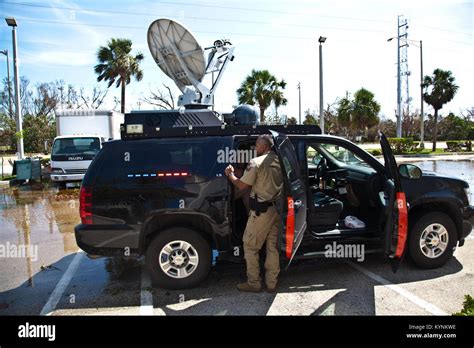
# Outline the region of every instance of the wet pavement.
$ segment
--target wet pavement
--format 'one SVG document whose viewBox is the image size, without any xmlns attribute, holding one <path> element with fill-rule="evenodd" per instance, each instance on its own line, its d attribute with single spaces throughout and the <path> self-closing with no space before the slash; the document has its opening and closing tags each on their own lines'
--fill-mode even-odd
<svg viewBox="0 0 474 348">
<path fill-rule="evenodd" d="M 148 275 L 143 271 L 142 260 L 121 260 L 113 258 L 92 259 L 79 250 L 75 242 L 73 228 L 79 221 L 78 189 L 63 190 L 35 185 L 0 189 L 0 244 L 9 250 L 10 254 L 0 258 L 0 315 L 92 315 L 96 314 L 215 315 L 271 315 L 275 314 L 306 315 L 370 315 L 449 314 L 460 310 L 464 294 L 474 294 L 474 240 L 471 233 L 464 247 L 457 249 L 452 260 L 442 268 L 433 270 L 421 270 L 406 261 L 397 273 L 393 274 L 389 266 L 380 255 L 368 255 L 363 263 L 340 260 L 314 260 L 296 263 L 287 271 L 281 273 L 278 293 L 242 294 L 234 286 L 245 278 L 244 264 L 219 264 L 213 268 L 209 276 L 197 289 L 173 291 L 150 287 Z M 426 160 L 414 163 L 425 169 L 453 175 L 468 181 L 474 189 L 474 161 L 438 161 Z M 16 246 L 25 246 L 30 251 L 28 255 L 13 255 Z"/>
</svg>

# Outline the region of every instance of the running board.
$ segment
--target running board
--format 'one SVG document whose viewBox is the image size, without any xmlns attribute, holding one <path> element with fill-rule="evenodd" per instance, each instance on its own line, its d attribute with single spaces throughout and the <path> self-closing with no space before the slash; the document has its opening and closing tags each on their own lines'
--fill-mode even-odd
<svg viewBox="0 0 474 348">
<path fill-rule="evenodd" d="M 293 258 L 296 259 L 300 259 L 319 258 L 326 258 L 326 251 L 315 251 L 317 252 L 312 252 L 306 253 L 302 255 L 297 255 Z M 380 253 L 384 252 L 382 248 L 379 249 L 372 249 L 366 250 L 364 254 L 369 254 Z"/>
</svg>

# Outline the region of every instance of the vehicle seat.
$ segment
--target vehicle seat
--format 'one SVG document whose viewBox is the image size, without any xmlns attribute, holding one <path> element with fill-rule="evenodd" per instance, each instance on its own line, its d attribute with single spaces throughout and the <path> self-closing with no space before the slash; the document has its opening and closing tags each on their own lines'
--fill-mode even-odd
<svg viewBox="0 0 474 348">
<path fill-rule="evenodd" d="M 335 198 L 329 196 L 322 192 L 316 192 L 313 196 L 313 203 L 310 214 L 310 224 L 313 230 L 324 231 L 330 230 L 335 228 L 338 221 L 341 213 L 343 209 L 343 203 Z"/>
</svg>

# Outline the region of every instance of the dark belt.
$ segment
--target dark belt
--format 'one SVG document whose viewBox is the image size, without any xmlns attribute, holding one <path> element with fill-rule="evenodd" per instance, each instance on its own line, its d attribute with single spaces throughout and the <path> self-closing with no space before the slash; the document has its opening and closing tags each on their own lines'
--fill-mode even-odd
<svg viewBox="0 0 474 348">
<path fill-rule="evenodd" d="M 265 213 L 268 209 L 271 206 L 275 204 L 275 201 L 271 201 L 259 202 L 257 197 L 254 198 L 250 197 L 249 204 L 249 209 L 255 211 L 257 216 L 261 215 L 259 214 L 261 213 Z"/>
</svg>

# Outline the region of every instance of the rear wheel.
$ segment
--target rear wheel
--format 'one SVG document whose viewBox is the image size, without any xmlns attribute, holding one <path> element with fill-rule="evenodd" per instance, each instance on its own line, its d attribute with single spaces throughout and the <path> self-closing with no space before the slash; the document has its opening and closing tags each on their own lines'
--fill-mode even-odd
<svg viewBox="0 0 474 348">
<path fill-rule="evenodd" d="M 415 223 L 410 231 L 409 248 L 410 255 L 415 264 L 420 267 L 429 269 L 441 267 L 452 257 L 457 241 L 456 227 L 451 218 L 446 214 L 439 212 L 430 212 L 420 217 Z"/>
<path fill-rule="evenodd" d="M 161 232 L 156 236 L 150 244 L 146 252 L 145 260 L 148 271 L 150 273 L 153 285 L 169 289 L 177 289 L 190 288 L 195 286 L 205 279 L 209 272 L 211 264 L 211 249 L 209 244 L 198 232 L 185 228 L 173 228 Z"/>
</svg>

